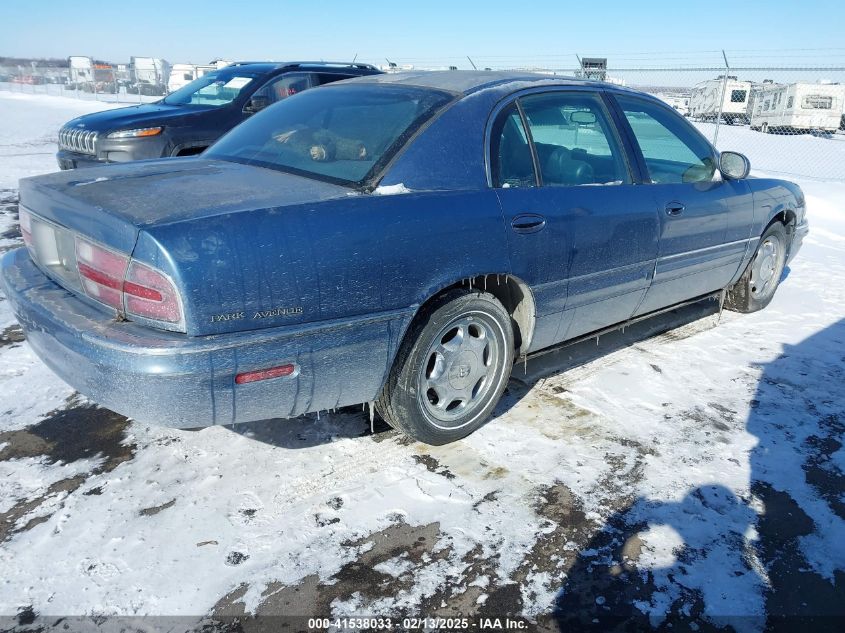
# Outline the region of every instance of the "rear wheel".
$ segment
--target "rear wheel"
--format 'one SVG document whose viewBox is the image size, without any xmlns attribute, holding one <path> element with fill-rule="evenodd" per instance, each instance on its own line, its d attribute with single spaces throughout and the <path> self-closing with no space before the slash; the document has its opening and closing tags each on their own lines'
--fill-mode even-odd
<svg viewBox="0 0 845 633">
<path fill-rule="evenodd" d="M 506 385 L 513 362 L 513 333 L 509 314 L 494 296 L 485 292 L 456 289 L 445 294 L 426 307 L 413 323 L 401 347 L 376 406 L 380 414 L 391 426 L 417 440 L 435 445 L 445 444 L 465 437 L 484 424 L 496 405 Z"/>
<path fill-rule="evenodd" d="M 756 251 L 742 276 L 728 291 L 726 298 L 726 307 L 737 312 L 748 313 L 763 309 L 772 299 L 780 281 L 786 261 L 787 237 L 784 225 L 779 222 L 775 222 L 767 228 L 760 240 Z"/>
</svg>

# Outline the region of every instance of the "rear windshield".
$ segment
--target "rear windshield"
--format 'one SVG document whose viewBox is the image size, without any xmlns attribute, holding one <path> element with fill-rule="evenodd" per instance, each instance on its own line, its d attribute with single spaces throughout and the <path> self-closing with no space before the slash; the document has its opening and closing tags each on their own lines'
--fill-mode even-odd
<svg viewBox="0 0 845 633">
<path fill-rule="evenodd" d="M 279 170 L 347 185 L 360 185 L 379 172 L 417 129 L 453 98 L 448 93 L 414 87 L 378 85 L 335 85 L 306 91 L 267 108 L 231 131 L 205 153 L 206 157 L 227 160 Z"/>
<path fill-rule="evenodd" d="M 247 87 L 257 78 L 254 73 L 228 71 L 224 72 L 217 71 L 206 74 L 183 87 L 167 95 L 162 101 L 168 105 L 184 105 L 221 106 L 230 103 L 239 97 Z"/>
</svg>

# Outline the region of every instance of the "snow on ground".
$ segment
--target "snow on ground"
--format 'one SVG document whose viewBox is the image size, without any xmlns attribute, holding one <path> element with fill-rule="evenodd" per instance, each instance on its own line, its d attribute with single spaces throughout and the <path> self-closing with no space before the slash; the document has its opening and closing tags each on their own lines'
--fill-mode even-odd
<svg viewBox="0 0 845 633">
<path fill-rule="evenodd" d="M 518 366 L 493 421 L 466 440 L 439 449 L 408 441 L 383 427 L 371 435 L 366 414 L 355 407 L 330 414 L 186 431 L 136 424 L 77 397 L 33 356 L 0 296 L 0 569 L 0 615 L 236 615 L 240 613 L 318 615 L 397 615 L 514 614 L 541 618 L 556 609 L 562 626 L 579 617 L 633 616 L 642 624 L 707 622 L 741 631 L 762 631 L 766 614 L 840 614 L 845 596 L 845 388 L 845 163 L 838 161 L 837 181 L 803 180 L 812 231 L 769 308 L 755 315 L 721 314 L 707 306 L 687 309 Z M 0 185 L 8 190 L 0 208 L 1 251 L 16 243 L 15 178 L 53 170 L 52 144 L 58 125 L 95 104 L 0 94 Z M 796 171 L 790 144 L 830 140 L 764 135 L 737 128 L 719 134 L 774 172 Z"/>
<path fill-rule="evenodd" d="M 754 170 L 768 172 L 782 177 L 826 180 L 827 178 L 842 181 L 845 162 L 845 134 L 816 135 L 810 134 L 780 135 L 771 135 L 752 130 L 747 126 L 719 124 L 717 146 L 720 151 L 733 150 L 743 152 L 749 159 Z M 694 124 L 709 140 L 713 140 L 716 127 L 714 123 L 695 122 Z M 770 136 L 778 136 L 774 140 Z"/>
<path fill-rule="evenodd" d="M 55 159 L 58 129 L 70 119 L 83 114 L 117 107 L 121 104 L 77 100 L 72 98 L 22 93 L 0 92 L 0 160 L 3 167 L 0 171 L 0 190 L 16 189 L 19 178 L 57 169 Z"/>
</svg>

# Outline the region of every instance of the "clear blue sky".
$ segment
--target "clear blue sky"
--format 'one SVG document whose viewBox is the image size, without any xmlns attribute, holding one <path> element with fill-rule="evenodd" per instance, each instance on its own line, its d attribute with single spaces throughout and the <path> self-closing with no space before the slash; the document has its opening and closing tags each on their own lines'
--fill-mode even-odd
<svg viewBox="0 0 845 633">
<path fill-rule="evenodd" d="M 430 0 L 426 2 L 376 1 L 359 2 L 243 0 L 236 1 L 156 0 L 3 0 L 0 10 L 0 56 L 64 57 L 83 54 L 115 62 L 127 61 L 130 56 L 157 56 L 173 62 L 203 63 L 213 59 L 352 59 L 383 64 L 385 57 L 416 65 L 439 63 L 469 67 L 465 55 L 473 56 L 478 66 L 512 65 L 523 60 L 528 64 L 545 60 L 573 64 L 575 54 L 608 56 L 614 66 L 631 66 L 642 60 L 665 60 L 668 65 L 718 61 L 716 51 L 727 48 L 736 61 L 753 63 L 785 59 L 784 49 L 796 49 L 787 58 L 802 64 L 845 64 L 845 1 L 797 2 L 793 0 L 706 2 L 603 2 L 596 0 L 449 2 Z"/>
</svg>

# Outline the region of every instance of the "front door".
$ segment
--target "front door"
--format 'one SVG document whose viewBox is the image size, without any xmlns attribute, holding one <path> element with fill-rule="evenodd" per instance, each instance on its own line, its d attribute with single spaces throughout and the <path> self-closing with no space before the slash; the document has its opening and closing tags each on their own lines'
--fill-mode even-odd
<svg viewBox="0 0 845 633">
<path fill-rule="evenodd" d="M 744 254 L 747 240 L 729 234 L 729 219 L 750 223 L 753 206 L 746 182 L 725 180 L 720 176 L 713 148 L 691 125 L 670 108 L 646 99 L 616 94 L 616 99 L 638 147 L 650 182 L 642 188 L 650 190 L 660 211 L 660 248 L 653 282 L 637 313 L 642 314 L 723 288 L 733 277 Z"/>
</svg>

